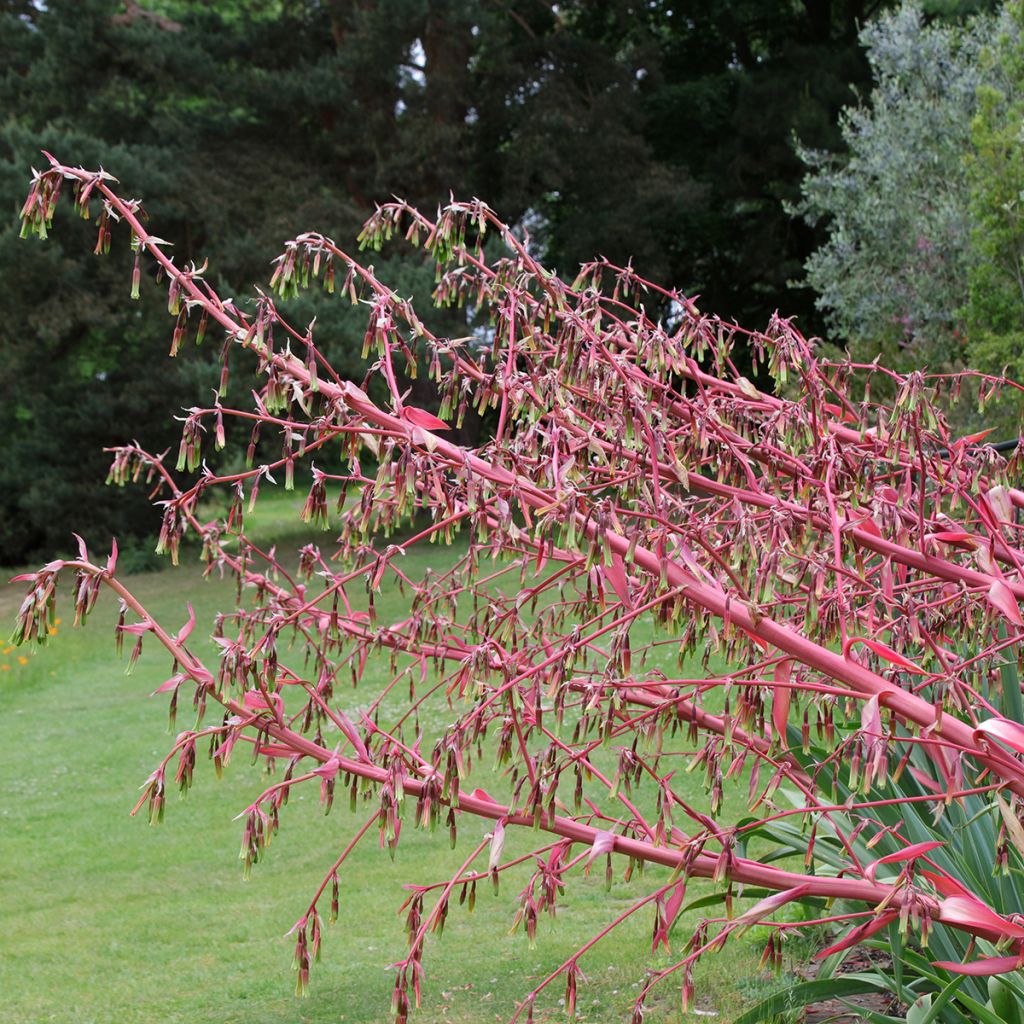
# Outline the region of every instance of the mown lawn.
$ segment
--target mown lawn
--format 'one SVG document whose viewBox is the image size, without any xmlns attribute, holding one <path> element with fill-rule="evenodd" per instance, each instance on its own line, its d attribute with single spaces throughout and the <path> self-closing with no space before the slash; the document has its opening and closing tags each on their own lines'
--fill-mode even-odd
<svg viewBox="0 0 1024 1024">
<path fill-rule="evenodd" d="M 482 824 L 466 822 L 454 853 L 442 833 L 432 836 L 407 827 L 393 864 L 372 838 L 356 852 L 343 876 L 341 918 L 328 930 L 308 998 L 296 999 L 291 965 L 292 939 L 284 938 L 333 858 L 371 811 L 370 805 L 353 816 L 343 795 L 328 818 L 319 811 L 316 789 L 295 792 L 267 857 L 245 882 L 237 856 L 242 823 L 231 820 L 261 789 L 261 773 L 240 756 L 219 781 L 201 758 L 188 800 L 169 799 L 165 824 L 156 828 L 128 815 L 142 783 L 167 746 L 165 698 L 147 696 L 167 677 L 167 659 L 151 647 L 130 677 L 115 656 L 111 635 L 116 611 L 108 598 L 82 630 L 71 630 L 69 604 L 51 643 L 20 663 L 18 651 L 4 651 L 0 663 L 0 1021 L 88 1024 L 280 1024 L 387 1021 L 392 977 L 386 966 L 404 955 L 403 923 L 396 915 L 404 882 L 444 880 L 486 830 Z M 416 1020 L 426 1023 L 507 1020 L 520 996 L 645 889 L 646 881 L 623 883 L 620 872 L 608 893 L 601 878 L 577 879 L 568 890 L 558 922 L 542 921 L 537 948 L 531 951 L 523 933 L 509 934 L 521 878 L 506 877 L 498 896 L 481 887 L 474 914 L 453 906 L 443 937 L 429 942 L 424 1004 Z M 650 955 L 651 914 L 642 911 L 580 962 L 590 982 L 580 996 L 581 1021 L 622 1021 L 647 965 L 669 962 Z M 739 1008 L 772 983 L 755 971 L 760 948 L 741 939 L 703 962 L 698 977 L 699 1000 L 687 1018 L 728 1022 Z M 188 557 L 180 569 L 134 577 L 136 592 L 159 619 L 184 622 L 186 600 L 195 606 L 206 633 L 214 610 L 233 600 L 233 583 L 204 581 Z M 293 516 L 303 499 L 289 496 L 268 501 L 262 523 L 275 526 Z M 408 554 L 402 568 L 412 574 L 452 558 L 446 549 L 430 548 Z M 647 1022 L 681 1020 L 676 993 L 667 987 L 648 1013 Z M 20 598 L 20 587 L 0 588 L 2 635 L 7 634 Z M 561 986 L 553 986 L 536 1019 L 560 1021 Z M 471 782 L 499 794 L 503 784 L 487 764 Z M 403 599 L 395 592 L 378 603 L 381 616 L 400 613 Z M 676 930 L 680 949 L 701 911 Z M 700 779 L 678 776 L 699 801 Z M 711 890 L 696 881 L 689 890 L 693 899 Z M 190 720 L 182 709 L 178 729 Z"/>
</svg>

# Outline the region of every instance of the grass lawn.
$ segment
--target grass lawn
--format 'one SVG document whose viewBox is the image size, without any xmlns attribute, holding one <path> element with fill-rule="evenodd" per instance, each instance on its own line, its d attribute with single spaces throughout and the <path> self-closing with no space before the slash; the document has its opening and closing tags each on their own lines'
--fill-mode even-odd
<svg viewBox="0 0 1024 1024">
<path fill-rule="evenodd" d="M 406 950 L 402 922 L 396 915 L 404 882 L 444 881 L 485 831 L 484 823 L 466 822 L 454 853 L 443 834 L 428 835 L 407 826 L 394 864 L 369 836 L 342 876 L 341 918 L 326 930 L 322 960 L 315 966 L 308 998 L 296 999 L 291 965 L 292 939 L 284 938 L 332 860 L 373 808 L 351 812 L 342 793 L 328 818 L 321 814 L 315 788 L 297 789 L 283 814 L 281 831 L 247 883 L 237 857 L 242 824 L 231 819 L 258 794 L 266 779 L 240 755 L 219 782 L 200 756 L 195 786 L 185 802 L 171 795 L 162 827 L 128 817 L 141 784 L 167 747 L 165 699 L 147 696 L 169 675 L 167 660 L 151 640 L 135 672 L 127 677 L 113 650 L 114 603 L 107 597 L 83 630 L 71 630 L 69 602 L 53 642 L 21 663 L 16 650 L 0 655 L 0 1021 L 90 1024 L 283 1024 L 388 1021 L 392 974 L 385 968 Z M 474 914 L 453 905 L 443 937 L 428 943 L 424 1005 L 415 1020 L 426 1023 L 506 1020 L 520 996 L 644 890 L 651 879 L 623 883 L 620 871 L 609 893 L 599 877 L 571 883 L 558 922 L 542 919 L 537 948 L 531 951 L 523 933 L 509 934 L 522 876 L 507 876 L 498 895 L 481 887 Z M 647 965 L 670 962 L 650 952 L 651 913 L 643 911 L 580 961 L 590 983 L 580 992 L 581 1021 L 622 1021 Z M 700 965 L 696 1020 L 730 1021 L 739 1008 L 773 984 L 755 971 L 760 947 L 738 939 Z M 137 596 L 165 623 L 185 622 L 185 601 L 193 601 L 200 619 L 195 635 L 208 631 L 214 610 L 233 600 L 233 583 L 204 581 L 186 552 L 181 568 L 134 578 Z M 263 522 L 272 526 L 294 518 L 303 498 L 289 495 L 266 502 Z M 667 986 L 649 1009 L 647 1021 L 681 1021 L 676 992 Z M 411 575 L 452 558 L 445 548 L 410 552 L 402 566 Z M 0 635 L 7 635 L 21 596 L 20 587 L 0 588 Z M 537 1020 L 562 1021 L 557 983 L 537 1012 Z M 471 782 L 499 795 L 504 783 L 481 765 Z M 377 605 L 382 617 L 401 612 L 403 598 L 390 593 Z M 677 929 L 679 949 L 702 912 Z M 339 691 L 339 700 L 358 706 L 363 693 Z M 681 775 L 699 801 L 700 779 Z M 694 881 L 688 894 L 694 899 L 711 888 Z M 731 821 L 740 807 L 739 797 L 726 811 Z M 190 724 L 183 706 L 177 729 Z"/>
</svg>

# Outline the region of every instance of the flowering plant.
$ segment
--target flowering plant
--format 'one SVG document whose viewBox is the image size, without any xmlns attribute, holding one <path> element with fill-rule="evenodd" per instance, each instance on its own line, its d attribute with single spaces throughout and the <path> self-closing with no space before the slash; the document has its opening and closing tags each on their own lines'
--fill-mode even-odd
<svg viewBox="0 0 1024 1024">
<path fill-rule="evenodd" d="M 395 234 L 423 247 L 437 263 L 436 303 L 465 305 L 477 331 L 462 340 L 435 336 L 412 304 L 329 238 L 311 232 L 286 243 L 269 284 L 246 308 L 218 296 L 199 266 L 178 266 L 112 177 L 49 160 L 22 209 L 25 231 L 45 236 L 63 191 L 85 218 L 98 213 L 98 252 L 106 251 L 115 224 L 131 233 L 132 295 L 150 270 L 167 281 L 175 356 L 189 335 L 215 334 L 222 345 L 221 391 L 211 404 L 186 411 L 176 463 L 132 445 L 113 450 L 112 482 L 145 479 L 163 513 L 158 548 L 176 562 L 185 535 L 198 536 L 209 573 L 232 573 L 251 599 L 216 616 L 217 662 L 208 664 L 189 644 L 196 616 L 177 629 L 154 619 L 117 572 L 117 555 L 57 560 L 30 574 L 14 640 L 45 642 L 62 573 L 72 574 L 76 623 L 106 588 L 122 605 L 116 640 L 159 644 L 174 660 L 164 691 L 173 709 L 189 697 L 197 715 L 149 776 L 140 803 L 158 820 L 170 781 L 188 788 L 202 742 L 219 772 L 238 747 L 286 769 L 242 814 L 245 868 L 258 862 L 295 786 L 316 787 L 327 810 L 341 788 L 363 818 L 294 927 L 300 990 L 320 946 L 323 915 L 338 913 L 338 877 L 350 852 L 372 832 L 392 852 L 407 825 L 456 832 L 476 817 L 490 829 L 446 881 L 409 890 L 407 956 L 395 966 L 394 1015 L 403 1021 L 420 994 L 425 935 L 442 926 L 452 900 L 519 863 L 529 870 L 515 919 L 531 935 L 574 876 L 594 865 L 668 867 L 619 915 L 523 997 L 511 1018 L 526 1019 L 556 980 L 572 1013 L 585 952 L 636 912 L 651 915 L 653 945 L 676 953 L 638 989 L 636 1022 L 653 987 L 677 980 L 686 1006 L 697 959 L 756 923 L 767 928 L 766 960 L 777 962 L 787 933 L 824 922 L 842 929 L 828 956 L 890 930 L 943 986 L 943 1005 L 985 1010 L 984 976 L 1016 972 L 1024 960 L 1024 919 L 1012 893 L 965 873 L 961 844 L 976 843 L 987 870 L 1019 871 L 1024 844 L 1024 720 L 1017 674 L 1024 580 L 1012 468 L 977 436 L 951 438 L 939 406 L 969 385 L 987 400 L 1008 382 L 978 374 L 896 376 L 881 366 L 823 361 L 789 321 L 777 316 L 763 332 L 746 331 L 701 312 L 693 300 L 598 259 L 571 282 L 560 280 L 483 202 L 451 203 L 432 220 L 399 200 L 376 209 L 359 239 L 371 251 Z M 244 517 L 274 473 L 292 486 L 297 463 L 310 466 L 304 520 L 338 527 L 336 559 L 307 544 L 293 572 L 247 536 Z M 341 379 L 327 360 L 313 330 L 287 322 L 283 301 L 315 282 L 370 313 L 364 348 L 373 361 L 363 382 Z M 673 929 L 694 876 L 719 882 L 724 913 L 678 944 Z M 401 559 L 412 545 L 452 541 L 467 536 L 452 569 L 413 580 Z M 358 685 L 371 658 L 392 663 L 393 680 L 350 716 L 336 692 L 343 678 Z M 204 456 L 226 445 L 231 422 L 252 430 L 245 469 L 213 471 Z M 500 798 L 468 785 L 484 742 L 493 745 L 509 786 Z M 492 436 L 473 450 L 447 438 L 471 407 L 494 416 Z M 224 405 L 229 375 L 246 359 L 259 377 L 250 409 Z M 408 616 L 383 623 L 373 601 L 386 577 L 409 592 Z M 437 413 L 409 404 L 403 380 L 427 374 L 441 397 Z M 680 767 L 705 775 L 708 805 L 696 806 L 673 778 Z M 505 835 L 532 828 L 536 846 L 528 856 L 505 857 Z M 743 787 L 750 813 L 723 821 L 726 787 Z M 444 726 L 425 736 L 418 715 L 427 705 L 447 711 Z M 200 499 L 225 491 L 227 515 L 206 521 Z M 871 387 L 883 378 L 899 393 L 891 408 L 871 402 Z M 736 368 L 738 345 L 772 387 L 756 384 Z M 776 913 L 794 903 L 806 908 L 800 919 Z M 332 514 L 328 494 L 349 495 Z M 281 450 L 263 459 L 271 435 Z"/>
</svg>

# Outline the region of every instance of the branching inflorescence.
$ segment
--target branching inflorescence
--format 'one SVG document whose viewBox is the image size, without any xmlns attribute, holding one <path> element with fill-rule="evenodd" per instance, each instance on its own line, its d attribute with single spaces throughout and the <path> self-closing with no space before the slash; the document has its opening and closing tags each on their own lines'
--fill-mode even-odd
<svg viewBox="0 0 1024 1024">
<path fill-rule="evenodd" d="M 286 244 L 268 290 L 245 308 L 219 298 L 196 266 L 178 267 L 145 227 L 140 203 L 120 198 L 110 176 L 52 162 L 34 181 L 22 214 L 27 232 L 45 233 L 63 188 L 85 217 L 99 204 L 99 253 L 117 222 L 131 232 L 134 295 L 145 267 L 168 280 L 174 356 L 186 334 L 215 335 L 224 345 L 221 397 L 186 413 L 177 467 L 134 446 L 115 449 L 111 480 L 146 479 L 164 511 L 159 546 L 175 560 L 185 534 L 200 537 L 209 573 L 232 572 L 253 600 L 216 617 L 219 662 L 207 665 L 188 645 L 195 616 L 177 634 L 155 621 L 116 572 L 116 551 L 103 565 L 82 552 L 30 574 L 15 639 L 45 641 L 60 573 L 74 574 L 76 617 L 83 620 L 104 586 L 122 601 L 118 638 L 153 639 L 172 655 L 175 670 L 160 690 L 191 697 L 199 716 L 150 776 L 140 805 L 159 818 L 169 777 L 188 787 L 201 740 L 219 769 L 239 743 L 288 768 L 244 813 L 244 861 L 257 861 L 292 787 L 313 784 L 328 807 L 338 786 L 372 805 L 295 927 L 300 987 L 304 987 L 329 897 L 337 914 L 339 872 L 353 847 L 373 832 L 393 851 L 405 822 L 455 831 L 476 817 L 491 829 L 446 883 L 410 887 L 407 956 L 396 966 L 394 1010 L 401 1021 L 419 995 L 425 936 L 442 924 L 451 898 L 518 863 L 530 871 L 516 917 L 532 938 L 539 913 L 554 911 L 564 886 L 593 862 L 667 866 L 630 907 L 527 995 L 512 1016 L 529 1020 L 541 991 L 558 978 L 571 1011 L 584 952 L 637 910 L 654 915 L 653 944 L 668 947 L 689 877 L 713 878 L 729 896 L 727 917 L 703 924 L 667 968 L 650 974 L 635 1004 L 636 1021 L 653 985 L 676 978 L 689 998 L 695 961 L 738 929 L 768 924 L 770 960 L 793 923 L 771 915 L 793 901 L 819 908 L 817 918 L 852 926 L 833 948 L 847 947 L 894 923 L 919 943 L 948 928 L 971 939 L 967 962 L 942 968 L 983 974 L 1014 970 L 1024 959 L 1024 920 L 992 908 L 942 860 L 944 839 L 923 842 L 875 813 L 907 799 L 898 782 L 908 772 L 934 819 L 980 795 L 999 818 L 996 862 L 1019 865 L 1024 839 L 1024 728 L 1000 670 L 1019 658 L 1024 553 L 1016 520 L 1024 495 L 1008 483 L 1008 466 L 981 438 L 951 439 L 938 408 L 967 381 L 989 395 L 1006 383 L 979 375 L 899 377 L 879 367 L 823 362 L 790 322 L 777 317 L 764 332 L 748 332 L 701 313 L 693 301 L 601 260 L 585 266 L 571 285 L 546 270 L 484 203 L 452 203 L 432 221 L 400 201 L 378 208 L 359 240 L 371 249 L 399 233 L 437 261 L 436 302 L 465 305 L 479 330 L 470 340 L 435 337 L 412 306 L 326 236 L 307 233 Z M 291 481 L 296 463 L 313 463 L 304 519 L 341 525 L 336 558 L 305 546 L 295 575 L 245 537 L 245 508 L 272 473 Z M 276 304 L 316 281 L 371 311 L 364 347 L 375 361 L 362 385 L 339 378 L 307 329 L 289 325 Z M 358 683 L 369 660 L 391 659 L 393 682 L 353 721 L 334 694 L 342 680 Z M 414 581 L 402 569 L 404 551 L 467 534 L 453 568 Z M 461 785 L 483 742 L 494 745 L 511 787 L 505 803 Z M 746 856 L 746 840 L 791 822 L 805 839 L 806 863 Z M 204 462 L 204 444 L 223 447 L 231 420 L 252 429 L 248 469 L 217 475 Z M 230 364 L 248 358 L 260 377 L 250 410 L 222 406 Z M 457 446 L 445 434 L 473 408 L 495 416 L 491 438 L 475 450 Z M 410 594 L 407 618 L 379 622 L 372 598 L 388 577 Z M 407 404 L 401 380 L 429 374 L 442 398 L 438 416 Z M 705 773 L 711 812 L 693 807 L 672 778 L 685 765 Z M 749 793 L 749 817 L 726 824 L 718 812 L 729 779 Z M 504 835 L 516 827 L 535 830 L 536 852 L 505 861 Z M 436 736 L 419 734 L 418 711 L 430 700 L 451 710 Z M 737 345 L 776 386 L 764 391 L 735 368 Z M 217 489 L 230 497 L 225 519 L 203 522 L 198 506 Z M 384 701 L 398 687 L 410 690 L 404 711 Z M 897 396 L 888 406 L 869 399 L 881 384 Z M 338 491 L 349 496 L 335 518 L 326 501 Z M 679 678 L 663 669 L 663 652 L 678 656 Z M 281 454 L 255 464 L 275 436 Z"/>
</svg>

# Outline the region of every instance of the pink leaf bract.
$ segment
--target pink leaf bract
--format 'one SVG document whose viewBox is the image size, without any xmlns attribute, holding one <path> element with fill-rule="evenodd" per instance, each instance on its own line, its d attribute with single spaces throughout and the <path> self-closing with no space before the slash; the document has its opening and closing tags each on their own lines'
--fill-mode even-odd
<svg viewBox="0 0 1024 1024">
<path fill-rule="evenodd" d="M 1022 964 L 1021 956 L 1011 956 L 1009 957 L 992 957 L 965 963 L 942 961 L 933 962 L 932 966 L 943 969 L 951 973 L 976 976 L 988 976 L 1006 973 L 1017 970 Z"/>
<path fill-rule="evenodd" d="M 867 922 L 852 929 L 839 941 L 816 954 L 816 959 L 822 959 L 832 954 L 852 947 L 857 945 L 886 926 L 898 917 L 898 911 L 889 910 Z"/>
<path fill-rule="evenodd" d="M 774 672 L 774 679 L 777 685 L 772 690 L 771 708 L 772 722 L 777 738 L 784 743 L 786 738 L 787 728 L 792 692 L 789 684 L 791 673 L 791 661 L 787 659 L 776 665 Z"/>
<path fill-rule="evenodd" d="M 874 880 L 877 868 L 882 865 L 892 863 L 898 863 L 914 859 L 944 845 L 942 841 L 927 841 L 913 844 L 893 853 L 883 856 L 869 865 L 866 874 L 869 879 Z"/>
<path fill-rule="evenodd" d="M 176 636 L 176 643 L 180 644 L 184 644 L 188 637 L 191 633 L 196 623 L 196 615 L 192 604 L 188 603 L 189 619 Z"/>
<path fill-rule="evenodd" d="M 864 637 L 854 637 L 848 639 L 844 645 L 843 651 L 844 657 L 849 658 L 849 651 L 856 644 L 862 644 L 867 647 L 878 656 L 903 669 L 914 674 L 924 675 L 928 674 L 920 667 L 890 647 L 876 640 Z"/>
<path fill-rule="evenodd" d="M 587 862 L 589 864 L 599 855 L 613 852 L 615 841 L 615 834 L 609 831 L 601 831 L 595 836 Z"/>
<path fill-rule="evenodd" d="M 1016 722 L 1003 718 L 993 718 L 980 723 L 973 734 L 977 737 L 979 733 L 985 736 L 989 736 L 999 740 L 1019 753 L 1024 753 L 1024 726 Z"/>
<path fill-rule="evenodd" d="M 326 780 L 334 779 L 337 775 L 341 767 L 341 763 L 338 757 L 333 756 L 324 763 L 312 769 L 312 774 L 317 776 Z"/>
<path fill-rule="evenodd" d="M 1018 604 L 1012 592 L 1006 584 L 1000 580 L 994 580 L 987 593 L 988 602 L 1011 622 L 1018 626 L 1024 626 L 1024 620 L 1021 616 Z"/>
<path fill-rule="evenodd" d="M 414 407 L 405 406 L 402 410 L 402 418 L 415 426 L 425 430 L 434 431 L 450 431 L 449 425 L 425 410 Z"/>
<path fill-rule="evenodd" d="M 748 927 L 773 913 L 781 907 L 801 898 L 810 890 L 810 884 L 800 884 L 792 888 L 774 893 L 764 898 L 736 918 L 733 923 L 735 926 Z"/>
<path fill-rule="evenodd" d="M 612 554 L 611 564 L 602 566 L 603 573 L 624 606 L 629 610 L 633 607 L 628 581 L 628 577 L 623 560 L 617 552 Z"/>
<path fill-rule="evenodd" d="M 1020 939 L 1024 938 L 1024 928 L 1009 921 L 998 914 L 985 904 L 971 896 L 955 896 L 945 899 L 939 906 L 939 920 L 945 923 L 957 925 L 976 931 L 980 929 L 989 931 L 999 936 Z"/>
</svg>

